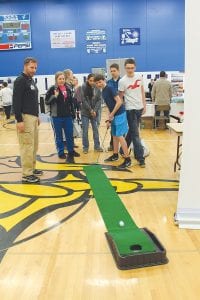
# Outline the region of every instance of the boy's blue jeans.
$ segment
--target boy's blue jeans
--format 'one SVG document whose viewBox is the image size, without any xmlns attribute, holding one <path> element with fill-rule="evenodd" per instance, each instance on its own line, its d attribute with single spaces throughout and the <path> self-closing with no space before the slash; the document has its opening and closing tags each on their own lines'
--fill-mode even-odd
<svg viewBox="0 0 200 300">
<path fill-rule="evenodd" d="M 141 110 L 137 110 L 133 109 L 133 110 L 126 110 L 128 123 L 129 129 L 126 138 L 127 146 L 129 147 L 131 143 L 132 142 L 133 142 L 135 158 L 139 161 L 144 160 L 144 156 L 143 158 L 144 152 L 143 147 L 141 143 L 141 140 L 139 134 L 139 126 L 141 118 L 142 112 L 142 108 Z"/>
</svg>

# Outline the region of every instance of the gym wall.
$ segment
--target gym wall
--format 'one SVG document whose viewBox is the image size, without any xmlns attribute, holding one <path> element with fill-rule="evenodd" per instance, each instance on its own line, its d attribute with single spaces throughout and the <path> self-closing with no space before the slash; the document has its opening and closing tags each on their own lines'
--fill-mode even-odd
<svg viewBox="0 0 200 300">
<path fill-rule="evenodd" d="M 10 1 L 0 0 L 0 14 L 13 14 L 30 13 L 31 17 L 32 37 L 32 49 L 26 50 L 18 50 L 0 51 L 0 77 L 7 76 L 15 76 L 19 74 L 22 68 L 23 59 L 27 56 L 33 56 L 38 59 L 39 65 L 37 74 L 54 74 L 56 71 L 70 68 L 76 73 L 87 73 L 91 72 L 92 67 L 106 67 L 106 59 L 113 58 L 135 57 L 137 64 L 137 71 L 173 70 L 184 71 L 184 10 L 185 0 L 179 0 L 103 0 L 99 1 L 95 0 L 76 1 L 64 0 L 31 0 L 27 1 L 22 0 Z M 103 54 L 87 54 L 86 47 L 85 34 L 88 29 L 105 29 L 107 32 L 107 53 Z M 76 30 L 76 47 L 69 49 L 51 49 L 50 40 L 50 31 L 56 30 Z M 120 46 L 119 29 L 128 27 L 139 27 L 141 32 L 141 45 Z"/>
</svg>

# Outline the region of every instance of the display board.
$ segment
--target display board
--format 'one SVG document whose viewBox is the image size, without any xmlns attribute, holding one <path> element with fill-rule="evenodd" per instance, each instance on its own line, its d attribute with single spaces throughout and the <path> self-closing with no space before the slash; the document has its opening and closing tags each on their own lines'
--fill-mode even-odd
<svg viewBox="0 0 200 300">
<path fill-rule="evenodd" d="M 100 74 L 104 76 L 106 75 L 106 69 L 104 68 L 94 68 L 96 67 L 92 68 L 92 73 L 95 74 Z"/>
<path fill-rule="evenodd" d="M 184 73 L 180 72 L 181 73 L 177 73 L 171 74 L 172 91 L 174 97 L 182 97 L 184 92 Z"/>
<path fill-rule="evenodd" d="M 114 64 L 115 63 L 119 65 L 120 76 L 123 77 L 125 75 L 125 71 L 124 64 L 127 58 L 120 58 L 116 59 L 107 59 L 106 62 L 107 75 L 107 79 L 110 79 L 112 77 L 110 71 L 110 65 Z M 132 57 L 128 57 L 133 59 L 135 58 Z"/>
<path fill-rule="evenodd" d="M 7 50 L 24 49 L 28 49 L 32 48 L 31 39 L 30 13 L 25 13 L 27 14 L 18 14 L 0 15 L 0 50 Z"/>
</svg>

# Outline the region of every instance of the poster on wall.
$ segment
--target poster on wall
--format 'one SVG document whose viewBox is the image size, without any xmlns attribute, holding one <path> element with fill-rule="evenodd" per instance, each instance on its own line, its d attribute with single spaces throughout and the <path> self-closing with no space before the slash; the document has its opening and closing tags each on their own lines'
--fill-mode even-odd
<svg viewBox="0 0 200 300">
<path fill-rule="evenodd" d="M 121 46 L 136 45 L 140 45 L 140 28 L 120 28 L 120 44 Z"/>
<path fill-rule="evenodd" d="M 50 31 L 50 36 L 51 48 L 74 48 L 76 47 L 75 38 L 75 30 L 64 30 L 60 31 Z"/>
<path fill-rule="evenodd" d="M 31 37 L 30 15 L 31 14 L 28 13 L 24 14 L 16 14 L 0 15 L 0 50 L 11 50 L 28 49 L 32 48 Z"/>
<path fill-rule="evenodd" d="M 107 37 L 106 30 L 100 29 L 90 29 L 92 30 L 88 30 L 86 33 L 86 41 L 106 41 L 107 39 Z"/>
<path fill-rule="evenodd" d="M 93 42 L 91 43 L 87 43 L 87 53 L 90 54 L 105 54 L 107 50 L 107 46 L 106 43 L 97 42 Z"/>
<path fill-rule="evenodd" d="M 107 34 L 106 30 L 102 29 L 91 29 L 86 32 L 86 38 L 85 36 L 86 42 L 86 50 L 88 54 L 105 54 L 107 51 Z"/>
</svg>

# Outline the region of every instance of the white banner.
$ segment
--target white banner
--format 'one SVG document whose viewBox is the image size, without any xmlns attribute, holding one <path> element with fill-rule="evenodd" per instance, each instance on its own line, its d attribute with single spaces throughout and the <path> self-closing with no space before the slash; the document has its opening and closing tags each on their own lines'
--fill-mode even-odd
<svg viewBox="0 0 200 300">
<path fill-rule="evenodd" d="M 75 30 L 65 30 L 61 31 L 50 31 L 50 34 L 51 48 L 75 48 L 76 45 L 75 40 Z"/>
</svg>

